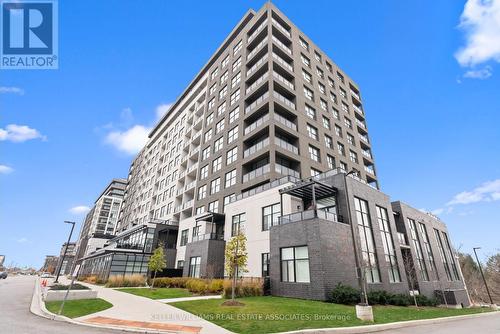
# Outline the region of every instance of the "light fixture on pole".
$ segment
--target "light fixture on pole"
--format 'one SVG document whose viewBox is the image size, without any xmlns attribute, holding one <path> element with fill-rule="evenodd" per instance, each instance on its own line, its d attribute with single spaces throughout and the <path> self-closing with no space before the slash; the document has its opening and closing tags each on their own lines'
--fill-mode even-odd
<svg viewBox="0 0 500 334">
<path fill-rule="evenodd" d="M 484 275 L 481 264 L 478 258 L 477 252 L 476 251 L 477 249 L 481 249 L 481 247 L 474 247 L 473 249 L 480 271 L 483 281 L 487 291 L 488 296 L 490 300 L 490 304 L 492 305 L 494 304 L 491 296 L 490 291 L 488 287 L 487 282 Z"/>
<path fill-rule="evenodd" d="M 68 221 L 64 221 L 64 223 L 68 224 L 72 224 L 71 230 L 67 241 L 66 246 L 64 250 L 63 256 L 61 260 L 61 263 L 58 269 L 57 275 L 55 280 L 54 283 L 58 283 L 59 276 L 60 276 L 61 269 L 64 263 L 65 257 L 66 257 L 67 251 L 72 235 L 74 228 L 76 223 L 74 222 Z"/>
</svg>

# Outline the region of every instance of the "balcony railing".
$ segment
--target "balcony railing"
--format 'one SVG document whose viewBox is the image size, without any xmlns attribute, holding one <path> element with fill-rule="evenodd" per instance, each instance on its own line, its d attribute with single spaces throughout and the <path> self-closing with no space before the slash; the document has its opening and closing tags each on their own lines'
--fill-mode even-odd
<svg viewBox="0 0 500 334">
<path fill-rule="evenodd" d="M 244 149 L 243 157 L 245 158 L 250 155 L 260 150 L 269 145 L 269 138 L 265 138 L 267 139 L 262 140 L 245 150 Z"/>
<path fill-rule="evenodd" d="M 247 55 L 247 60 L 249 60 L 259 51 L 261 47 L 267 43 L 268 39 L 267 35 L 259 44 L 255 46 L 253 50 Z"/>
<path fill-rule="evenodd" d="M 284 84 L 284 85 L 292 90 L 294 90 L 294 86 L 292 82 L 289 81 L 279 74 L 277 72 L 273 71 L 273 76 L 279 81 Z"/>
<path fill-rule="evenodd" d="M 351 89 L 351 91 L 350 89 L 351 95 L 355 96 L 359 101 L 361 101 L 360 96 L 359 94 L 355 92 Z"/>
<path fill-rule="evenodd" d="M 375 175 L 375 172 L 373 168 L 372 167 L 364 166 L 365 171 L 373 175 Z"/>
<path fill-rule="evenodd" d="M 276 120 L 282 124 L 295 131 L 297 131 L 297 127 L 295 124 L 284 117 L 278 114 L 274 114 L 274 116 L 275 120 Z"/>
<path fill-rule="evenodd" d="M 279 225 L 284 224 L 301 221 L 314 219 L 317 218 L 335 222 L 339 222 L 337 214 L 329 212 L 319 209 L 312 209 L 314 210 L 309 210 L 290 214 L 279 217 Z"/>
<path fill-rule="evenodd" d="M 364 115 L 364 113 L 362 109 L 357 106 L 353 104 L 353 106 L 354 110 L 358 112 L 359 114 Z"/>
<path fill-rule="evenodd" d="M 266 25 L 268 21 L 267 18 L 259 25 L 259 26 L 248 38 L 248 43 L 250 43 L 254 38 Z"/>
<path fill-rule="evenodd" d="M 251 85 L 246 89 L 246 94 L 247 94 L 254 89 L 259 85 L 266 80 L 269 75 L 267 71 L 265 74 L 264 74 L 260 77 Z"/>
<path fill-rule="evenodd" d="M 360 120 L 356 119 L 356 123 L 364 129 L 366 129 L 366 125 L 362 122 Z"/>
<path fill-rule="evenodd" d="M 279 93 L 277 92 L 273 92 L 273 96 L 279 101 L 287 106 L 292 109 L 295 110 L 295 103 L 294 103 Z"/>
<path fill-rule="evenodd" d="M 253 179 L 261 176 L 270 172 L 270 166 L 271 165 L 267 164 L 263 166 L 255 169 L 248 173 L 243 175 L 243 182 L 247 182 Z"/>
<path fill-rule="evenodd" d="M 275 137 L 275 144 L 280 147 L 292 152 L 296 154 L 298 154 L 298 147 L 280 138 Z"/>
<path fill-rule="evenodd" d="M 272 56 L 272 57 L 281 65 L 290 71 L 293 72 L 293 67 L 287 62 L 282 58 L 275 53 L 273 51 Z"/>
<path fill-rule="evenodd" d="M 291 33 L 275 19 L 273 17 L 272 19 L 272 23 L 276 26 L 289 38 L 291 38 Z"/>
<path fill-rule="evenodd" d="M 407 246 L 409 246 L 408 242 L 407 242 L 405 234 L 400 232 L 397 232 L 398 240 L 400 245 Z"/>
<path fill-rule="evenodd" d="M 250 77 L 251 74 L 263 63 L 267 60 L 268 53 L 267 55 L 267 53 L 259 59 L 247 72 L 247 78 Z"/>
<path fill-rule="evenodd" d="M 368 137 L 366 135 L 358 134 L 358 137 L 363 141 L 367 143 L 369 143 Z"/>
<path fill-rule="evenodd" d="M 363 150 L 362 153 L 363 155 L 371 159 L 372 159 L 372 156 L 370 151 Z"/>
<path fill-rule="evenodd" d="M 193 242 L 201 241 L 206 240 L 224 240 L 224 236 L 223 234 L 211 233 L 206 233 L 208 234 L 203 234 L 195 236 L 193 236 L 192 241 Z"/>
<path fill-rule="evenodd" d="M 269 120 L 269 114 L 264 115 L 266 116 L 261 117 L 254 122 L 252 123 L 244 129 L 244 133 L 246 136 L 249 132 L 250 133 L 258 127 Z"/>
<path fill-rule="evenodd" d="M 276 163 L 275 166 L 275 171 L 280 174 L 290 176 L 297 178 L 300 178 L 300 174 L 299 172 L 292 169 L 284 166 L 280 164 Z"/>
<path fill-rule="evenodd" d="M 231 198 L 230 203 L 249 197 L 262 192 L 270 189 L 290 182 L 293 183 L 300 181 L 300 179 L 292 176 L 288 175 L 275 180 L 270 182 L 251 189 L 240 194 L 235 196 L 236 197 Z"/>
<path fill-rule="evenodd" d="M 273 41 L 283 49 L 290 55 L 292 55 L 292 50 L 277 38 L 273 35 L 272 38 Z"/>
<path fill-rule="evenodd" d="M 257 105 L 261 104 L 264 100 L 268 98 L 269 94 L 269 92 L 266 92 L 258 98 L 252 103 L 245 108 L 245 114 L 249 113 L 250 112 L 255 109 L 256 109 Z"/>
</svg>

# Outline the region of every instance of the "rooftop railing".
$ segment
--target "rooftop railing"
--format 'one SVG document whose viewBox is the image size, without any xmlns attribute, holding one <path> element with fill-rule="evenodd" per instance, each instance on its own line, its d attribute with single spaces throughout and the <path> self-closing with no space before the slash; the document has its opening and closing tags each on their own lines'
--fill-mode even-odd
<svg viewBox="0 0 500 334">
<path fill-rule="evenodd" d="M 270 189 L 274 188 L 287 183 L 294 183 L 300 181 L 300 179 L 296 177 L 289 175 L 288 175 L 272 181 L 269 183 L 267 183 L 243 192 L 240 194 L 234 197 L 230 200 L 230 203 L 249 197 Z"/>
<path fill-rule="evenodd" d="M 319 209 L 311 209 L 313 210 L 308 210 L 289 214 L 285 215 L 279 217 L 279 224 L 285 224 L 289 223 L 302 221 L 309 220 L 317 218 L 335 222 L 339 222 L 337 214 L 326 211 Z"/>
<path fill-rule="evenodd" d="M 203 234 L 195 236 L 193 236 L 192 241 L 193 242 L 201 241 L 206 240 L 224 240 L 224 236 L 223 234 L 211 233 L 206 233 L 208 234 Z"/>
</svg>

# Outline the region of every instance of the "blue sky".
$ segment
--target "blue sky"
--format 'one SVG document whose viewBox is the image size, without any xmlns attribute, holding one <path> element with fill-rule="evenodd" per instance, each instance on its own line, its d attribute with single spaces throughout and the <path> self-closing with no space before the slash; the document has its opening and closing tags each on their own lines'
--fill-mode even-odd
<svg viewBox="0 0 500 334">
<path fill-rule="evenodd" d="M 36 71 L 0 71 L 0 254 L 6 254 L 6 264 L 41 266 L 45 254 L 57 254 L 69 231 L 63 220 L 78 221 L 78 230 L 85 211 L 111 178 L 126 176 L 133 153 L 141 146 L 145 134 L 169 103 L 174 101 L 247 10 L 260 8 L 264 1 L 169 2 L 165 1 L 87 1 L 64 1 L 59 4 L 59 69 Z M 333 1 L 282 1 L 273 2 L 360 85 L 382 190 L 416 207 L 435 212 L 447 223 L 455 246 L 467 252 L 479 244 L 484 255 L 499 251 L 500 162 L 500 0 L 483 3 L 477 0 L 463 1 L 379 1 L 375 2 Z"/>
</svg>

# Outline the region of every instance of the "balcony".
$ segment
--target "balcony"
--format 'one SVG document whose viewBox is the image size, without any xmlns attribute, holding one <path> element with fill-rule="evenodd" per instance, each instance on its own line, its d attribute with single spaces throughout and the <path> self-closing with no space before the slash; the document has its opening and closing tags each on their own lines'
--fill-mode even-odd
<svg viewBox="0 0 500 334">
<path fill-rule="evenodd" d="M 370 151 L 368 150 L 363 150 L 362 153 L 364 156 L 370 159 L 372 159 L 372 156 Z"/>
<path fill-rule="evenodd" d="M 356 97 L 358 101 L 361 101 L 360 95 L 359 94 L 355 92 L 351 89 L 350 92 L 352 96 Z"/>
<path fill-rule="evenodd" d="M 248 94 L 257 87 L 268 78 L 269 75 L 267 71 L 265 74 L 264 74 L 260 77 L 246 89 L 246 94 Z"/>
<path fill-rule="evenodd" d="M 286 106 L 294 110 L 295 110 L 295 103 L 294 103 L 279 93 L 277 92 L 273 92 L 273 96 L 280 102 L 284 104 Z"/>
<path fill-rule="evenodd" d="M 270 164 L 267 164 L 263 166 L 255 169 L 250 172 L 243 175 L 243 182 L 247 182 L 251 180 L 266 174 L 270 172 Z"/>
<path fill-rule="evenodd" d="M 275 137 L 275 144 L 278 146 L 298 155 L 298 147 L 280 138 Z"/>
<path fill-rule="evenodd" d="M 195 236 L 193 236 L 192 241 L 193 242 L 201 241 L 206 240 L 224 240 L 224 236 L 223 234 L 211 233 L 206 233 L 208 234 L 203 234 Z"/>
<path fill-rule="evenodd" d="M 360 120 L 356 119 L 356 124 L 357 124 L 362 128 L 366 130 L 366 125 L 362 122 Z"/>
<path fill-rule="evenodd" d="M 282 58 L 280 56 L 273 52 L 272 55 L 273 59 L 275 59 L 277 63 L 285 68 L 291 72 L 293 72 L 293 67 L 287 62 Z"/>
<path fill-rule="evenodd" d="M 278 114 L 274 114 L 274 119 L 287 127 L 293 130 L 293 131 L 297 131 L 297 127 L 295 124 L 284 117 Z"/>
<path fill-rule="evenodd" d="M 406 239 L 405 233 L 397 232 L 398 240 L 401 247 L 409 247 L 409 245 Z"/>
<path fill-rule="evenodd" d="M 277 44 L 279 46 L 287 53 L 290 55 L 292 55 L 292 50 L 281 41 L 273 35 L 272 38 L 273 42 Z"/>
<path fill-rule="evenodd" d="M 290 176 L 285 176 L 278 179 L 274 180 L 269 183 L 264 184 L 243 192 L 240 194 L 230 199 L 230 203 L 243 199 L 273 188 L 276 187 L 280 186 L 287 183 L 292 183 L 300 181 L 300 180 L 301 179 Z"/>
<path fill-rule="evenodd" d="M 279 225 L 284 224 L 309 220 L 317 218 L 334 222 L 339 222 L 337 214 L 329 212 L 319 209 L 315 209 L 313 210 L 309 210 L 290 214 L 279 217 Z"/>
<path fill-rule="evenodd" d="M 244 129 L 244 135 L 246 135 L 250 133 L 261 125 L 269 120 L 269 114 L 264 115 L 266 116 L 261 117 L 254 122 L 252 123 Z"/>
<path fill-rule="evenodd" d="M 269 138 L 267 138 L 258 142 L 252 146 L 245 150 L 244 149 L 243 156 L 245 158 L 251 155 L 269 145 Z"/>
<path fill-rule="evenodd" d="M 272 23 L 286 36 L 291 39 L 291 34 L 284 26 L 279 23 L 276 19 L 272 18 Z"/>
<path fill-rule="evenodd" d="M 267 35 L 260 43 L 256 46 L 255 47 L 247 56 L 247 61 L 251 59 L 261 48 L 261 47 L 267 43 L 268 39 Z"/>
<path fill-rule="evenodd" d="M 275 166 L 275 171 L 280 174 L 287 176 L 291 176 L 300 179 L 300 174 L 299 172 L 292 169 L 284 166 L 280 164 L 276 163 Z"/>
<path fill-rule="evenodd" d="M 194 204 L 194 200 L 190 200 L 190 201 L 184 203 L 176 207 L 175 206 L 174 212 L 177 213 L 184 210 L 192 208 L 193 204 Z"/>
<path fill-rule="evenodd" d="M 258 98 L 252 103 L 245 108 L 245 114 L 247 114 L 252 111 L 256 109 L 258 105 L 262 103 L 264 100 L 268 98 L 269 94 L 269 92 L 266 92 Z"/>
<path fill-rule="evenodd" d="M 364 166 L 365 171 L 373 175 L 375 175 L 375 171 L 374 171 L 373 167 L 369 166 Z"/>
<path fill-rule="evenodd" d="M 364 113 L 362 109 L 357 106 L 353 104 L 353 109 L 361 115 L 365 116 L 364 115 Z"/>
<path fill-rule="evenodd" d="M 367 143 L 369 143 L 368 137 L 366 135 L 358 134 L 358 137 L 363 141 Z"/>
<path fill-rule="evenodd" d="M 247 78 L 251 76 L 251 74 L 257 70 L 261 64 L 263 64 L 267 59 L 267 55 L 269 54 L 266 54 L 260 58 L 248 71 L 247 69 Z"/>
<path fill-rule="evenodd" d="M 188 174 L 197 169 L 198 165 L 198 163 L 193 164 L 192 166 L 188 168 L 186 172 L 188 173 L 186 174 Z"/>
<path fill-rule="evenodd" d="M 248 43 L 249 43 L 256 37 L 259 32 L 263 30 L 263 29 L 266 25 L 268 21 L 267 18 L 257 27 L 257 28 L 248 38 Z"/>
<path fill-rule="evenodd" d="M 281 75 L 274 71 L 273 72 L 273 78 L 274 76 L 277 80 L 285 85 L 285 87 L 287 87 L 293 91 L 294 89 L 294 84 L 286 79 L 282 76 Z"/>
</svg>

